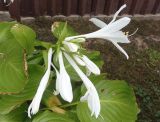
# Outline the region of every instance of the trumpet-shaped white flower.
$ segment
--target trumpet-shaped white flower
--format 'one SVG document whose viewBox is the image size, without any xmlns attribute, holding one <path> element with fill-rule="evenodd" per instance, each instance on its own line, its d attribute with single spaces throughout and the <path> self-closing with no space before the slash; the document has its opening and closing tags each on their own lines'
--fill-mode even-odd
<svg viewBox="0 0 160 122">
<path fill-rule="evenodd" d="M 96 119 L 99 115 L 100 113 L 100 102 L 98 94 L 96 90 L 96 89 L 92 83 L 87 77 L 81 70 L 77 65 L 73 59 L 66 53 L 64 53 L 65 56 L 68 61 L 75 70 L 82 80 L 84 84 L 87 89 L 87 91 L 83 97 L 81 97 L 81 101 L 87 100 L 89 108 L 92 113 L 91 112 L 91 116 L 94 115 L 95 115 Z"/>
<path fill-rule="evenodd" d="M 28 109 L 28 115 L 31 119 L 31 114 L 33 115 L 37 113 L 39 109 L 41 100 L 45 89 L 47 86 L 48 81 L 49 79 L 51 68 L 52 51 L 52 48 L 50 48 L 48 52 L 48 67 L 44 75 L 41 80 L 37 91 Z"/>
<path fill-rule="evenodd" d="M 58 58 L 59 62 L 60 70 L 57 76 L 56 85 L 56 89 L 59 94 L 60 92 L 60 94 L 65 101 L 71 102 L 73 100 L 73 96 L 71 83 L 70 78 L 68 74 L 65 69 L 63 59 L 62 53 L 60 50 Z"/>
<path fill-rule="evenodd" d="M 128 59 L 129 57 L 122 47 L 119 46 L 118 43 L 130 43 L 129 39 L 128 41 L 128 36 L 124 34 L 121 30 L 123 28 L 127 25 L 129 24 L 130 20 L 130 18 L 126 17 L 124 17 L 116 21 L 115 20 L 117 16 L 120 12 L 122 9 L 126 7 L 126 5 L 123 5 L 115 14 L 112 21 L 107 25 L 107 24 L 102 21 L 95 18 L 90 19 L 90 21 L 94 23 L 97 26 L 101 28 L 100 30 L 87 34 L 75 36 L 65 38 L 65 42 L 66 40 L 67 42 L 73 40 L 71 39 L 80 38 L 100 38 L 111 41 L 127 58 Z"/>
</svg>

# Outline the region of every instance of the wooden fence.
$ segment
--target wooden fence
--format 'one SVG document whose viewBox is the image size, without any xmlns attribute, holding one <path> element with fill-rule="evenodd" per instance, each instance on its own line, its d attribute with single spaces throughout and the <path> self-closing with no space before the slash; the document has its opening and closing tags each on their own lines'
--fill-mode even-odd
<svg viewBox="0 0 160 122">
<path fill-rule="evenodd" d="M 160 13 L 160 0 L 15 0 L 10 6 L 6 6 L 3 2 L 3 0 L 0 0 L 0 9 L 1 11 L 8 10 L 12 18 L 19 20 L 21 16 L 31 16 L 35 17 L 45 15 L 53 16 L 56 15 L 67 15 L 65 16 L 72 15 L 83 15 L 87 14 L 94 15 L 100 14 L 109 15 L 115 13 L 115 12 L 119 7 L 125 3 L 127 4 L 127 8 L 126 9 L 123 13 L 132 15 L 135 14 L 153 14 Z"/>
</svg>

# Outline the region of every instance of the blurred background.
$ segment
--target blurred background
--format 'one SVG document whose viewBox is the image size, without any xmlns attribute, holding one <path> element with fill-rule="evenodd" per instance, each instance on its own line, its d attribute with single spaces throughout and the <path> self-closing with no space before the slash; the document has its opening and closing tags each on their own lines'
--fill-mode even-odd
<svg viewBox="0 0 160 122">
<path fill-rule="evenodd" d="M 127 8 L 121 12 L 120 16 L 128 16 L 132 18 L 131 23 L 122 31 L 132 33 L 138 28 L 138 32 L 134 35 L 130 37 L 131 44 L 120 44 L 126 51 L 130 57 L 128 61 L 111 43 L 100 39 L 88 40 L 85 45 L 88 49 L 93 50 L 97 50 L 101 52 L 101 55 L 104 61 L 102 72 L 107 72 L 107 79 L 115 79 L 124 80 L 128 82 L 133 88 L 135 92 L 138 104 L 141 110 L 137 122 L 160 122 L 160 14 L 160 0 L 15 0 L 11 5 L 9 0 L 5 4 L 3 0 L 0 0 L 0 21 L 6 20 L 7 21 L 18 20 L 34 29 L 38 35 L 38 39 L 52 42 L 56 42 L 51 33 L 50 28 L 53 22 L 58 21 L 67 21 L 75 30 L 81 34 L 91 32 L 98 29 L 98 28 L 88 21 L 93 16 L 98 18 L 106 22 L 106 23 L 110 22 L 112 15 L 119 9 L 122 4 L 127 4 Z"/>
</svg>

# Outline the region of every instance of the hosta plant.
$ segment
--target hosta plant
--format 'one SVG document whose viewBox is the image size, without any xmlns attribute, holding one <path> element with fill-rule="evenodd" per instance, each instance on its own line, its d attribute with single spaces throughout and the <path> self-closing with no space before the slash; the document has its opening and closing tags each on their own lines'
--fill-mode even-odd
<svg viewBox="0 0 160 122">
<path fill-rule="evenodd" d="M 131 122 L 136 121 L 139 110 L 137 106 L 134 93 L 132 89 L 125 81 L 115 80 L 107 80 L 105 73 L 100 72 L 103 62 L 98 51 L 90 51 L 85 49 L 82 45 L 90 38 L 101 38 L 112 42 L 128 59 L 129 57 L 122 47 L 117 43 L 129 43 L 128 35 L 126 35 L 120 30 L 130 23 L 130 18 L 126 17 L 116 20 L 118 13 L 126 6 L 124 5 L 116 12 L 111 22 L 107 24 L 100 20 L 95 18 L 89 20 L 101 29 L 88 34 L 78 35 L 71 26 L 66 23 L 68 22 L 54 22 L 51 28 L 52 33 L 57 40 L 56 44 L 48 43 L 44 41 L 41 41 L 36 38 L 36 33 L 30 28 L 16 22 L 1 22 L 0 25 L 0 122 L 29 122 L 27 121 L 35 122 L 75 122 Z"/>
</svg>

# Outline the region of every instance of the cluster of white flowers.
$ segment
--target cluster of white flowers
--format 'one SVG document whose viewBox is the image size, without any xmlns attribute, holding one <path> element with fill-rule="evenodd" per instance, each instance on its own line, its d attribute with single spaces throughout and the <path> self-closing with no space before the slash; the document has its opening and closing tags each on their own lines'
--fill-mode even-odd
<svg viewBox="0 0 160 122">
<path fill-rule="evenodd" d="M 80 101 L 86 101 L 88 102 L 88 106 L 91 112 L 91 115 L 93 115 L 97 118 L 99 116 L 100 112 L 101 109 L 99 96 L 95 87 L 88 77 L 86 77 L 92 73 L 96 75 L 100 75 L 100 70 L 87 56 L 80 53 L 79 50 L 79 43 L 83 42 L 86 40 L 84 39 L 93 38 L 99 38 L 106 39 L 110 41 L 123 53 L 124 53 L 128 60 L 128 58 L 129 58 L 127 54 L 123 49 L 123 48 L 118 45 L 118 43 L 129 43 L 128 37 L 120 30 L 124 27 L 130 22 L 130 18 L 126 17 L 124 17 L 116 21 L 115 21 L 117 16 L 120 12 L 122 9 L 126 7 L 126 5 L 123 5 L 115 14 L 112 21 L 108 24 L 107 24 L 100 20 L 95 18 L 90 19 L 90 21 L 94 23 L 97 26 L 101 28 L 100 30 L 87 34 L 69 37 L 65 38 L 59 51 L 57 56 L 57 60 L 59 65 L 59 68 L 55 68 L 57 67 L 52 63 L 52 57 L 53 53 L 52 48 L 49 49 L 48 54 L 48 67 L 44 75 L 41 80 L 37 91 L 35 96 L 28 109 L 28 116 L 30 117 L 38 112 L 40 104 L 43 94 L 48 82 L 51 70 L 51 66 L 53 67 L 56 72 L 56 91 L 54 92 L 56 95 L 60 94 L 63 99 L 68 102 L 72 102 L 73 98 L 73 95 L 71 81 L 70 77 L 66 71 L 64 63 L 63 58 L 66 58 L 67 60 L 81 79 L 87 90 L 85 94 L 81 97 Z M 81 70 L 79 66 L 84 66 L 87 70 L 87 75 Z"/>
</svg>

